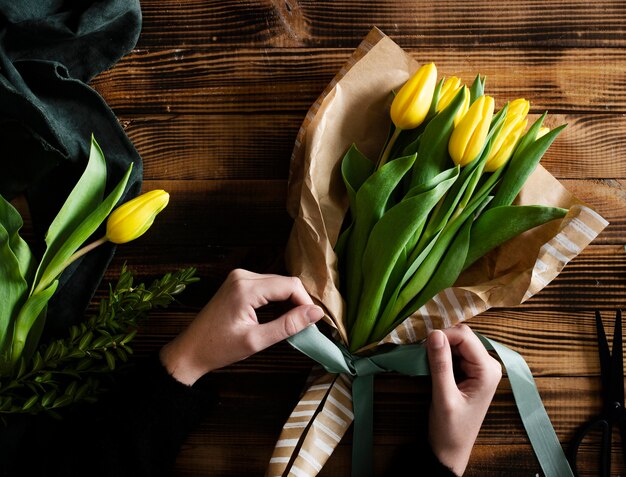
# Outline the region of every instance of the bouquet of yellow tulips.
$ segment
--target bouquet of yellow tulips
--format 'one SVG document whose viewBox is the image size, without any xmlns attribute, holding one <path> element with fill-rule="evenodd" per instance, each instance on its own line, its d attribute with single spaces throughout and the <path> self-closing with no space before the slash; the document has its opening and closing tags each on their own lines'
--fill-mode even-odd
<svg viewBox="0 0 626 477">
<path fill-rule="evenodd" d="M 132 276 L 125 269 L 107 301 L 103 302 L 97 315 L 69 329 L 68 336 L 49 343 L 40 343 L 46 319 L 48 303 L 56 291 L 61 273 L 74 261 L 105 242 L 120 244 L 136 239 L 148 230 L 157 215 L 168 204 L 169 196 L 164 190 L 154 190 L 135 198 L 112 210 L 123 195 L 133 165 L 107 197 L 103 197 L 106 180 L 106 162 L 100 147 L 92 136 L 90 156 L 84 172 L 49 228 L 45 237 L 46 249 L 38 264 L 27 243 L 19 235 L 23 222 L 19 213 L 10 203 L 0 196 L 0 311 L 0 414 L 27 413 L 56 409 L 85 398 L 92 398 L 98 384 L 92 379 L 80 379 L 79 375 L 89 376 L 115 367 L 115 360 L 125 360 L 130 352 L 129 341 L 134 337 L 137 318 L 154 304 L 165 306 L 193 280 L 194 270 L 189 269 L 173 275 L 169 274 L 148 288 L 143 285 L 132 287 Z M 106 234 L 88 245 L 83 245 L 100 227 L 106 219 Z"/>
<path fill-rule="evenodd" d="M 494 307 L 515 307 L 540 291 L 608 225 L 604 219 L 570 194 L 539 162 L 564 127 L 545 128 L 545 112 L 529 124 L 530 102 L 521 98 L 504 102 L 497 111 L 494 98 L 485 93 L 485 79 L 478 74 L 468 86 L 455 76 L 438 78 L 436 65 L 428 63 L 421 65 L 375 27 L 308 111 L 296 139 L 290 169 L 287 209 L 294 221 L 286 250 L 287 272 L 299 277 L 312 298 L 325 309 L 324 326 L 312 325 L 287 341 L 322 366 L 312 370 L 307 386 L 279 435 L 266 475 L 316 476 L 352 425 L 352 475 L 363 477 L 373 474 L 373 378 L 377 373 L 394 372 L 412 376 L 429 373 L 423 340 L 432 329 L 449 327 Z M 570 470 L 524 359 L 512 350 L 482 335 L 483 343 L 498 354 L 507 374 L 526 429 L 545 475 L 571 476 Z"/>
<path fill-rule="evenodd" d="M 436 65 L 432 63 L 422 66 L 396 93 L 390 107 L 392 132 L 376 161 L 364 156 L 354 144 L 342 159 L 341 170 L 349 197 L 350 213 L 335 248 L 341 273 L 342 293 L 346 301 L 350 349 L 353 353 L 369 343 L 376 343 L 440 291 L 454 284 L 461 272 L 491 250 L 528 229 L 565 216 L 567 210 L 556 207 L 511 204 L 528 177 L 564 126 L 549 131 L 542 126 L 545 113 L 526 131 L 529 102 L 523 99 L 512 100 L 494 114 L 494 98 L 484 94 L 484 79 L 478 75 L 469 89 L 456 77 L 437 79 Z"/>
</svg>

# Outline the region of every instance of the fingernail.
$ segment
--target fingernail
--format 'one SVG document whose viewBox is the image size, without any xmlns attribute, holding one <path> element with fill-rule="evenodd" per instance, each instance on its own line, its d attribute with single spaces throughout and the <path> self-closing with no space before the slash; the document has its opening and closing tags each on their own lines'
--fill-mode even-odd
<svg viewBox="0 0 626 477">
<path fill-rule="evenodd" d="M 324 315 L 324 311 L 319 307 L 315 306 L 316 307 L 311 307 L 306 310 L 305 315 L 309 322 L 310 323 L 312 323 L 316 322 L 321 319 Z"/>
<path fill-rule="evenodd" d="M 433 349 L 441 349 L 444 345 L 444 335 L 442 331 L 438 330 L 433 330 L 430 334 L 428 338 L 429 347 Z"/>
</svg>

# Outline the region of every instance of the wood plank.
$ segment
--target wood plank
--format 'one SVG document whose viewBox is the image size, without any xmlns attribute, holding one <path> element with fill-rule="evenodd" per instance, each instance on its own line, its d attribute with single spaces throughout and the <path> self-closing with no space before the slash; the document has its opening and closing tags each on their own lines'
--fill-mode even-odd
<svg viewBox="0 0 626 477">
<path fill-rule="evenodd" d="M 171 115 L 125 116 L 120 118 L 127 134 L 144 160 L 144 178 L 149 181 L 182 179 L 189 180 L 245 179 L 287 179 L 291 154 L 303 116 L 296 114 L 193 114 Z M 549 114 L 545 123 L 553 127 L 566 122 L 567 126 L 543 157 L 542 163 L 552 174 L 561 179 L 600 178 L 615 179 L 626 178 L 626 161 L 616 161 L 614 157 L 626 148 L 626 115 L 598 113 Z"/>
<path fill-rule="evenodd" d="M 466 49 L 469 37 L 472 49 L 511 46 L 519 48 L 535 45 L 551 49 L 562 47 L 581 48 L 602 45 L 624 47 L 624 26 L 626 13 L 623 3 L 617 0 L 586 2 L 582 0 L 571 1 L 555 0 L 539 2 L 528 0 L 517 2 L 500 2 L 497 9 L 487 0 L 460 2 L 448 0 L 435 2 L 417 1 L 399 4 L 391 0 L 374 2 L 320 1 L 237 1 L 211 2 L 193 0 L 182 3 L 172 0 L 142 0 L 144 26 L 138 43 L 141 48 L 167 48 L 176 45 L 189 45 L 221 48 L 244 45 L 254 45 L 260 47 L 291 46 L 355 46 L 374 24 L 405 46 Z"/>
<path fill-rule="evenodd" d="M 133 114 L 144 115 L 174 113 L 212 114 L 255 113 L 263 112 L 304 114 L 352 53 L 353 49 L 239 49 L 230 51 L 178 50 L 138 50 L 126 56 L 113 68 L 95 78 L 92 84 L 118 116 Z M 518 96 L 532 100 L 532 111 L 613 113 L 626 112 L 626 54 L 625 50 L 597 48 L 562 50 L 556 59 L 552 51 L 540 50 L 524 51 L 505 48 L 493 50 L 462 49 L 456 52 L 438 48 L 409 51 L 420 62 L 435 62 L 441 75 L 455 74 L 470 84 L 478 73 L 487 76 L 486 93 L 494 96 L 499 105 Z"/>
</svg>

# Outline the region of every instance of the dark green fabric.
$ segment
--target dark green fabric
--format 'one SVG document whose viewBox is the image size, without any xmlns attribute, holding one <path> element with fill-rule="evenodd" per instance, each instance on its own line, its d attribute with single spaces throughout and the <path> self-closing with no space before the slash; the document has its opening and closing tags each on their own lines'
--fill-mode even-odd
<svg viewBox="0 0 626 477">
<path fill-rule="evenodd" d="M 141 28 L 141 13 L 139 0 L 78 1 L 56 0 L 0 0 L 0 193 L 9 200 L 23 192 L 27 198 L 35 232 L 35 242 L 30 244 L 38 257 L 43 252 L 45 232 L 82 172 L 87 162 L 92 132 L 106 156 L 108 172 L 107 193 L 118 182 L 130 163 L 135 163 L 124 201 L 136 195 L 141 190 L 142 167 L 141 158 L 103 98 L 87 84 L 97 74 L 111 67 L 136 44 Z M 114 253 L 114 247 L 106 244 L 75 264 L 62 275 L 59 288 L 49 305 L 47 333 L 62 329 L 82 315 Z"/>
</svg>

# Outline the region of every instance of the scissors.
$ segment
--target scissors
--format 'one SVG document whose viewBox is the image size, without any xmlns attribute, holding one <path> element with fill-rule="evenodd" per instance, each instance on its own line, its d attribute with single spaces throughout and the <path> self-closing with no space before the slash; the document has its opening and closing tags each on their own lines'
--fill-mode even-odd
<svg viewBox="0 0 626 477">
<path fill-rule="evenodd" d="M 578 475 L 576 464 L 576 457 L 579 446 L 586 436 L 591 432 L 599 430 L 601 434 L 600 459 L 600 466 L 601 472 L 598 477 L 610 477 L 611 465 L 612 431 L 614 427 L 618 427 L 621 435 L 622 453 L 626 463 L 626 411 L 624 407 L 624 386 L 622 328 L 621 310 L 617 310 L 614 329 L 613 346 L 612 355 L 610 351 L 600 313 L 596 311 L 595 315 L 601 370 L 601 381 L 603 405 L 601 413 L 595 418 L 582 426 L 572 441 L 570 460 L 575 475 Z"/>
</svg>

